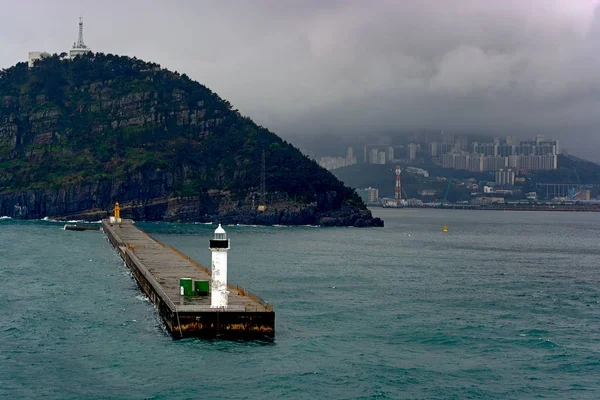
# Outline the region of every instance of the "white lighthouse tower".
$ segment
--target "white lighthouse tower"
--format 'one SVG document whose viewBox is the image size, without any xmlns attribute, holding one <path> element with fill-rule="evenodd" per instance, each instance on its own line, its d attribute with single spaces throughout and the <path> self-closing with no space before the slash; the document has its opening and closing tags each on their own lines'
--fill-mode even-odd
<svg viewBox="0 0 600 400">
<path fill-rule="evenodd" d="M 226 308 L 228 304 L 227 275 L 227 253 L 230 248 L 230 243 L 225 231 L 219 223 L 219 227 L 215 230 L 213 238 L 210 242 L 209 248 L 212 253 L 212 265 L 211 288 L 211 308 Z"/>
</svg>

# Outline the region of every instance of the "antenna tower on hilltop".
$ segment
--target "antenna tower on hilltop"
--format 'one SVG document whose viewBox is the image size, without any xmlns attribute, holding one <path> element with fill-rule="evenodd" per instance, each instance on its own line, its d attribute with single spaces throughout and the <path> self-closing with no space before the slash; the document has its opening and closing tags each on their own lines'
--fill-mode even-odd
<svg viewBox="0 0 600 400">
<path fill-rule="evenodd" d="M 77 42 L 73 43 L 73 47 L 69 52 L 69 57 L 72 59 L 77 56 L 86 54 L 92 52 L 85 44 L 83 38 L 83 18 L 79 16 L 79 30 Z"/>
<path fill-rule="evenodd" d="M 260 188 L 260 202 L 258 207 L 258 211 L 265 211 L 266 207 L 266 199 L 265 201 L 266 193 L 265 195 L 266 187 L 266 179 L 265 174 L 266 176 L 265 169 L 266 171 L 265 164 L 265 152 L 263 148 L 262 155 L 261 167 Z"/>
<path fill-rule="evenodd" d="M 86 45 L 84 44 L 83 37 L 83 19 L 80 15 L 79 20 L 79 31 L 77 43 L 73 46 L 76 48 L 86 48 Z"/>
</svg>

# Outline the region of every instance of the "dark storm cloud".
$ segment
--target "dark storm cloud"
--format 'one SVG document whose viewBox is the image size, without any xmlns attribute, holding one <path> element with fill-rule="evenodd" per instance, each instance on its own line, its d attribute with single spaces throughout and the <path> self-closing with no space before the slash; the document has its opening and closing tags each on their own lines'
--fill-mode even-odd
<svg viewBox="0 0 600 400">
<path fill-rule="evenodd" d="M 600 146 L 600 56 L 600 8 L 595 0 L 443 0 L 410 0 L 282 1 L 135 1 L 5 2 L 0 23 L 0 42 L 5 50 L 0 57 L 3 67 L 24 59 L 28 50 L 65 51 L 76 38 L 77 16 L 83 12 L 86 23 L 86 41 L 94 50 L 136 56 L 185 73 L 202 82 L 257 121 L 285 137 L 311 131 L 356 134 L 374 131 L 431 128 L 525 135 L 545 134 L 561 139 L 570 149 L 590 152 Z"/>
</svg>

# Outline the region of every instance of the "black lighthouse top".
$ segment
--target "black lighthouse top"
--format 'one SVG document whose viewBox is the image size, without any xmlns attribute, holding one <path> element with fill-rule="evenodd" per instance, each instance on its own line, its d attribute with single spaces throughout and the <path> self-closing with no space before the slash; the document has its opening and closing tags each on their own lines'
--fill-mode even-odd
<svg viewBox="0 0 600 400">
<path fill-rule="evenodd" d="M 209 249 L 214 250 L 228 250 L 230 247 L 230 243 L 228 239 L 225 230 L 221 227 L 220 223 L 218 227 L 214 232 L 213 239 L 210 240 Z"/>
</svg>

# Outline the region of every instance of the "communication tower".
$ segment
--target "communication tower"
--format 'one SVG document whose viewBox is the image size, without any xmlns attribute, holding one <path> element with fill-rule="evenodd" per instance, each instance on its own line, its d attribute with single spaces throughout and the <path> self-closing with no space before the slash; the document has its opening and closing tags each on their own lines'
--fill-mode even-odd
<svg viewBox="0 0 600 400">
<path fill-rule="evenodd" d="M 79 32 L 77 42 L 74 43 L 72 48 L 69 52 L 69 57 L 72 59 L 77 56 L 89 53 L 91 49 L 85 45 L 83 38 L 83 18 L 79 16 Z"/>
</svg>

